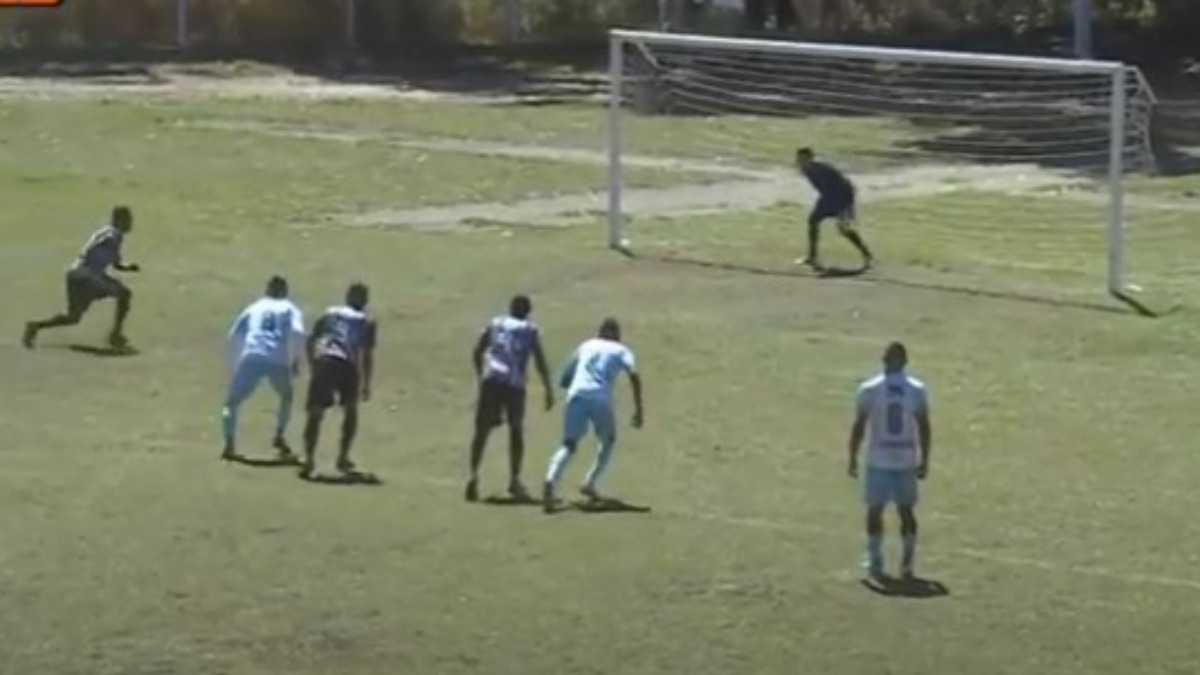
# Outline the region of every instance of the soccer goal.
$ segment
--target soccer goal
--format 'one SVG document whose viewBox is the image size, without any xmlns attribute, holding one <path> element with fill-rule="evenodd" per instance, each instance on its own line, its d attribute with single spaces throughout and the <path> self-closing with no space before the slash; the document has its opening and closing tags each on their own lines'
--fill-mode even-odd
<svg viewBox="0 0 1200 675">
<path fill-rule="evenodd" d="M 802 253 L 804 224 L 812 195 L 790 164 L 797 146 L 812 147 L 820 157 L 844 169 L 858 186 L 861 226 L 880 258 L 908 269 L 973 274 L 986 269 L 1009 279 L 1036 278 L 1036 283 L 1086 286 L 1094 293 L 1101 277 L 1111 291 L 1123 292 L 1126 214 L 1123 186 L 1129 173 L 1154 171 L 1149 125 L 1155 96 L 1138 71 L 1122 63 L 717 37 L 618 30 L 610 33 L 608 225 L 611 246 L 637 248 L 689 246 L 685 220 L 713 256 L 737 249 L 742 256 L 783 256 L 781 241 L 794 241 L 794 256 Z M 651 170 L 673 172 L 672 185 L 647 187 L 631 178 Z M 823 233 L 822 246 L 841 246 L 832 227 Z M 653 230 L 653 223 L 677 225 L 666 234 Z M 784 220 L 791 228 L 780 238 Z"/>
</svg>

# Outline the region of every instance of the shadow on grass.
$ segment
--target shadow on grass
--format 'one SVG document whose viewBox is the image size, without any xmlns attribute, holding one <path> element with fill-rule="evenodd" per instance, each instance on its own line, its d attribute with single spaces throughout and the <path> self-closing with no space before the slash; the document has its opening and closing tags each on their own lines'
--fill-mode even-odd
<svg viewBox="0 0 1200 675">
<path fill-rule="evenodd" d="M 627 249 L 617 249 L 626 258 L 658 264 L 742 273 L 763 276 L 805 279 L 840 279 L 908 289 L 931 291 L 970 297 L 995 299 L 1069 309 L 1075 309 L 1112 314 L 1127 314 L 1131 312 L 1143 317 L 1158 318 L 1177 312 L 1181 307 L 1176 305 L 1162 311 L 1153 310 L 1145 304 L 1123 293 L 1113 292 L 1111 296 L 1122 303 L 1123 307 L 1098 302 L 1049 297 L 1015 291 L 993 290 L 935 282 L 911 280 L 868 274 L 866 270 L 855 268 L 828 268 L 816 275 L 805 270 L 789 270 L 734 263 L 728 263 L 680 257 L 650 256 L 640 256 Z"/>
<path fill-rule="evenodd" d="M 290 467 L 294 468 L 299 466 L 299 462 L 293 458 L 271 457 L 273 458 L 256 458 L 239 455 L 235 455 L 224 459 L 230 463 L 257 468 L 286 468 Z"/>
<path fill-rule="evenodd" d="M 485 498 L 480 502 L 488 506 L 511 507 L 518 507 L 541 506 L 543 502 L 539 499 L 529 496 L 497 495 L 492 495 Z"/>
<path fill-rule="evenodd" d="M 80 354 L 101 358 L 117 358 L 134 356 L 139 354 L 138 350 L 132 347 L 126 347 L 96 346 L 80 344 L 71 344 L 64 347 L 69 351 Z"/>
<path fill-rule="evenodd" d="M 302 479 L 309 483 L 334 486 L 382 486 L 385 482 L 373 473 L 353 471 L 339 474 L 326 474 L 318 473 Z"/>
<path fill-rule="evenodd" d="M 860 582 L 863 586 L 872 592 L 885 597 L 916 599 L 931 599 L 950 596 L 950 589 L 940 581 L 916 577 L 909 579 L 898 579 L 886 576 L 878 580 L 864 579 Z"/>
<path fill-rule="evenodd" d="M 598 499 L 581 499 L 555 505 L 549 513 L 562 513 L 571 511 L 588 514 L 648 514 L 653 510 L 648 506 L 629 503 L 617 498 L 605 497 Z"/>
</svg>

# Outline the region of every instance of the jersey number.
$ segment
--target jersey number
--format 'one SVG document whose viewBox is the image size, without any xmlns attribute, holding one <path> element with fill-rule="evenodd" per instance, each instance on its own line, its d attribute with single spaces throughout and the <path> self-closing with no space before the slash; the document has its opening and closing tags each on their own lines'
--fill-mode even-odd
<svg viewBox="0 0 1200 675">
<path fill-rule="evenodd" d="M 263 316 L 262 318 L 260 327 L 263 332 L 273 335 L 279 335 L 282 331 L 283 327 L 280 321 L 281 317 L 279 315 L 268 313 Z"/>
<path fill-rule="evenodd" d="M 905 426 L 905 410 L 903 405 L 898 402 L 888 403 L 886 410 L 886 427 L 889 434 L 895 436 L 899 436 L 904 432 Z"/>
</svg>

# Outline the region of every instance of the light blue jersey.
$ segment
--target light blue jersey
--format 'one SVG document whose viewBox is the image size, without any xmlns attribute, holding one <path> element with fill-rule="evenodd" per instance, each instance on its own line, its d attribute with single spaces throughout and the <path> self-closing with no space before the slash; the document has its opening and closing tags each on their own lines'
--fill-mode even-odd
<svg viewBox="0 0 1200 675">
<path fill-rule="evenodd" d="M 300 358 L 305 334 L 302 311 L 289 300 L 265 297 L 254 302 L 241 312 L 230 329 L 227 344 L 227 359 L 232 367 L 243 361 L 263 362 L 289 367 Z"/>
<path fill-rule="evenodd" d="M 867 416 L 869 433 L 866 474 L 864 480 L 864 500 L 867 505 L 877 507 L 892 503 L 904 506 L 916 506 L 919 496 L 917 470 L 920 463 L 919 447 L 920 437 L 915 416 L 927 413 L 929 404 L 925 385 L 919 380 L 902 372 L 881 374 L 866 381 L 859 387 L 856 398 L 857 413 Z"/>
<path fill-rule="evenodd" d="M 591 338 L 580 345 L 573 354 L 560 379 L 560 384 L 567 389 L 567 399 L 582 398 L 593 399 L 611 403 L 615 380 L 621 372 L 636 373 L 635 356 L 630 349 L 620 342 L 598 338 Z"/>
</svg>

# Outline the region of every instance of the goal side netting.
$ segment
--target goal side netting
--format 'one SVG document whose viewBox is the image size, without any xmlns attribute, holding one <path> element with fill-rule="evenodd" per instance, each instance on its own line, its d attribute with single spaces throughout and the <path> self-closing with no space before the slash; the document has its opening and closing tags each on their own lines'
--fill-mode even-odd
<svg viewBox="0 0 1200 675">
<path fill-rule="evenodd" d="M 1095 293 L 1101 282 L 1115 292 L 1127 287 L 1126 230 L 1130 223 L 1124 186 L 1128 176 L 1155 170 L 1149 129 L 1154 95 L 1136 70 L 1119 63 L 861 47 L 624 31 L 611 33 L 609 124 L 609 242 L 652 255 L 693 256 L 744 264 L 784 264 L 804 254 L 806 219 L 815 196 L 793 167 L 795 149 L 806 146 L 847 173 L 858 187 L 860 228 L 892 274 L 969 277 L 979 284 L 999 283 L 1067 293 Z M 832 228 L 824 229 L 821 242 L 831 257 L 857 257 Z M 646 168 L 666 174 L 653 186 L 630 181 L 630 175 Z"/>
</svg>

